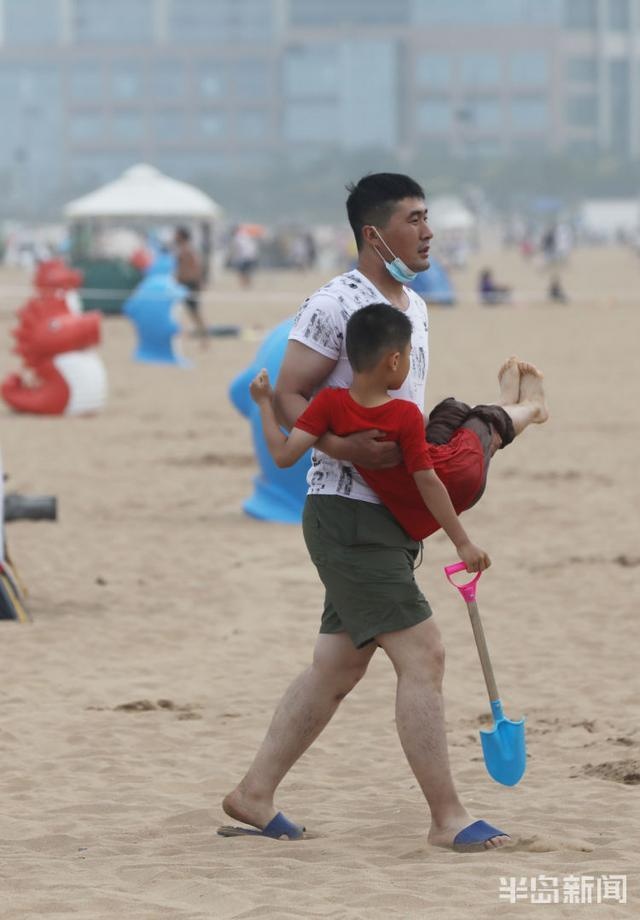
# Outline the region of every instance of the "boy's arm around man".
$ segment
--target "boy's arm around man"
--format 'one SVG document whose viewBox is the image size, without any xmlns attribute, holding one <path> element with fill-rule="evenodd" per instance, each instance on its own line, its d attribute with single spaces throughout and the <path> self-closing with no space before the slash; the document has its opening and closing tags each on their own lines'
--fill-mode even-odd
<svg viewBox="0 0 640 920">
<path fill-rule="evenodd" d="M 296 341 L 289 341 L 274 390 L 274 407 L 278 421 L 289 430 L 293 428 L 297 419 L 306 408 L 315 391 L 321 386 L 330 374 L 336 363 L 335 359 L 327 357 Z M 377 440 L 383 436 L 383 432 L 374 429 L 340 437 L 328 431 L 317 443 L 318 448 L 333 458 L 371 469 L 381 469 L 395 466 L 401 462 L 401 452 L 394 442 Z"/>
</svg>

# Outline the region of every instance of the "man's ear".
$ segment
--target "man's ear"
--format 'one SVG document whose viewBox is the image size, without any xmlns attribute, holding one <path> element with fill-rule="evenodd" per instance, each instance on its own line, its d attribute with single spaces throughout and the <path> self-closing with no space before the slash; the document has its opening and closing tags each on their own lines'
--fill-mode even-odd
<svg viewBox="0 0 640 920">
<path fill-rule="evenodd" d="M 388 358 L 390 370 L 397 371 L 400 363 L 401 353 L 398 351 L 390 353 Z"/>
<path fill-rule="evenodd" d="M 364 225 L 361 232 L 363 242 L 372 245 L 379 243 L 379 238 L 376 232 L 376 229 L 371 225 Z"/>
</svg>

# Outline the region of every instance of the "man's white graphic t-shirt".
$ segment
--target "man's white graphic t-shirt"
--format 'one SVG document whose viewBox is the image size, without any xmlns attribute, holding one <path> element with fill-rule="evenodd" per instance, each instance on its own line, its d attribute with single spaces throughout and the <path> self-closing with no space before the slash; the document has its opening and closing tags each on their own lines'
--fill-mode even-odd
<svg viewBox="0 0 640 920">
<path fill-rule="evenodd" d="M 351 387 L 353 375 L 345 347 L 347 321 L 354 312 L 372 303 L 390 302 L 358 269 L 336 277 L 306 300 L 297 313 L 289 338 L 297 341 L 325 356 L 336 360 L 335 367 L 320 387 Z M 312 454 L 312 465 L 307 476 L 308 494 L 336 495 L 377 503 L 381 501 L 366 484 L 351 464 L 333 459 L 315 448 Z M 426 305 L 422 298 L 410 289 L 404 288 L 410 302 L 406 313 L 413 325 L 412 339 L 411 367 L 406 380 L 400 390 L 390 391 L 390 395 L 412 401 L 424 412 L 424 395 L 428 363 L 428 321 Z"/>
</svg>

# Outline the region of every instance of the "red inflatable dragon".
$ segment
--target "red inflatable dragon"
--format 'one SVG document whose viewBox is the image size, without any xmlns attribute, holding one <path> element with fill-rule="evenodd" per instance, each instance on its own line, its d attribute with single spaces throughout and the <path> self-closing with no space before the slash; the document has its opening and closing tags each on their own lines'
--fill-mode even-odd
<svg viewBox="0 0 640 920">
<path fill-rule="evenodd" d="M 19 324 L 13 331 L 16 342 L 14 351 L 23 359 L 24 372 L 9 374 L 2 383 L 1 392 L 6 403 L 16 411 L 40 414 L 84 414 L 96 412 L 105 405 L 107 388 L 105 369 L 96 349 L 100 339 L 100 315 L 97 311 L 81 314 L 77 289 L 82 283 L 82 275 L 57 259 L 39 265 L 35 280 L 38 293 L 18 312 Z"/>
</svg>

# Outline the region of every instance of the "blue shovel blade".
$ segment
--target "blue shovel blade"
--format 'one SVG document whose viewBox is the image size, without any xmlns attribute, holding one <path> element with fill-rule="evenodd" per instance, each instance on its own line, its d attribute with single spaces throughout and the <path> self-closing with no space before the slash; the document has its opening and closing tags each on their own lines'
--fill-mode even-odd
<svg viewBox="0 0 640 920">
<path fill-rule="evenodd" d="M 486 768 L 493 779 L 504 785 L 511 786 L 516 785 L 524 774 L 526 767 L 526 748 L 524 720 L 514 721 L 502 717 L 495 720 L 494 728 L 488 731 L 481 729 L 480 734 Z"/>
</svg>

